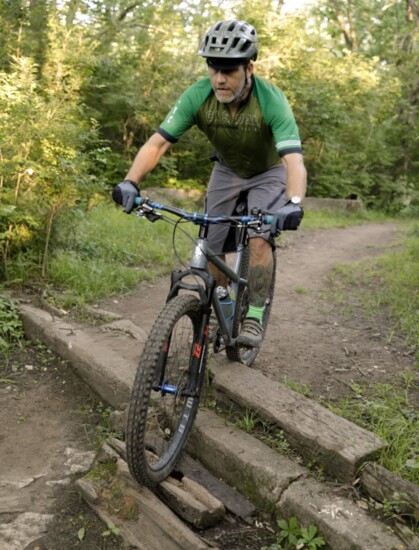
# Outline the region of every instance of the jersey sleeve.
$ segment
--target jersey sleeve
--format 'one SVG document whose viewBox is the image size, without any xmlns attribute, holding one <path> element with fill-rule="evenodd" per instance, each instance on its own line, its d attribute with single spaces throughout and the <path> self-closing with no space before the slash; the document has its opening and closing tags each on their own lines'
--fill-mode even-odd
<svg viewBox="0 0 419 550">
<path fill-rule="evenodd" d="M 161 135 L 169 142 L 174 143 L 190 128 L 196 123 L 196 115 L 203 102 L 206 100 L 212 91 L 211 83 L 208 77 L 197 82 L 187 89 L 180 97 L 174 106 L 169 112 L 157 131 Z"/>
<path fill-rule="evenodd" d="M 283 92 L 273 85 L 255 77 L 255 88 L 259 101 L 261 109 L 266 121 L 269 125 L 273 134 L 275 143 L 275 147 L 278 153 L 281 157 L 289 153 L 297 152 L 302 153 L 301 141 L 298 128 L 291 108 Z"/>
</svg>

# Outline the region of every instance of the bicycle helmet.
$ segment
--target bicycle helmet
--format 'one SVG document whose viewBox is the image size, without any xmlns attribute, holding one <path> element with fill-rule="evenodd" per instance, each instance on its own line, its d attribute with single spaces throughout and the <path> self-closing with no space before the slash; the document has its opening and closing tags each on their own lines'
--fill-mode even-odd
<svg viewBox="0 0 419 550">
<path fill-rule="evenodd" d="M 257 34 L 255 28 L 247 22 L 240 20 L 227 20 L 220 21 L 210 28 L 204 37 L 199 48 L 198 55 L 210 60 L 214 59 L 214 62 L 224 62 L 237 65 L 246 63 L 257 58 L 258 49 Z"/>
</svg>

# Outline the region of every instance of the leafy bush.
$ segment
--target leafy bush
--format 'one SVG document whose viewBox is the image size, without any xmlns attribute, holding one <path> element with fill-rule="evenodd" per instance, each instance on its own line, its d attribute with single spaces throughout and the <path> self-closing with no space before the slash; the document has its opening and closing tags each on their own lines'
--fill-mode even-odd
<svg viewBox="0 0 419 550">
<path fill-rule="evenodd" d="M 22 339 L 24 332 L 17 305 L 10 299 L 0 295 L 0 353 L 7 355 L 11 344 L 18 342 Z"/>
</svg>

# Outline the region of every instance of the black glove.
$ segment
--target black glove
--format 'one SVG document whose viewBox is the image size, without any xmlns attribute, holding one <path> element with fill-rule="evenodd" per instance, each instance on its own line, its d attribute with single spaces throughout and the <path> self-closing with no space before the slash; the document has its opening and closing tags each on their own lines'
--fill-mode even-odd
<svg viewBox="0 0 419 550">
<path fill-rule="evenodd" d="M 274 236 L 278 236 L 282 230 L 296 230 L 298 227 L 304 215 L 303 208 L 299 205 L 294 204 L 290 201 L 278 209 L 271 227 L 272 227 L 271 232 Z"/>
<path fill-rule="evenodd" d="M 131 180 L 125 180 L 114 187 L 112 194 L 112 198 L 116 203 L 125 207 L 124 212 L 128 214 L 132 211 L 135 205 L 134 203 L 135 199 L 140 196 L 140 192 L 139 188 L 137 184 Z"/>
</svg>

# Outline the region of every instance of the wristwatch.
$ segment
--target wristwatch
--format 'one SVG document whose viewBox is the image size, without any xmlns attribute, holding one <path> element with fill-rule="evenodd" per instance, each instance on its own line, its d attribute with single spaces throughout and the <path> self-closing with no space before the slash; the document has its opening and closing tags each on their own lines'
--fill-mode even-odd
<svg viewBox="0 0 419 550">
<path fill-rule="evenodd" d="M 293 196 L 290 198 L 290 202 L 295 205 L 299 205 L 300 204 L 302 199 L 301 198 L 300 196 Z"/>
</svg>

